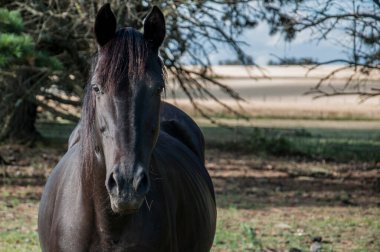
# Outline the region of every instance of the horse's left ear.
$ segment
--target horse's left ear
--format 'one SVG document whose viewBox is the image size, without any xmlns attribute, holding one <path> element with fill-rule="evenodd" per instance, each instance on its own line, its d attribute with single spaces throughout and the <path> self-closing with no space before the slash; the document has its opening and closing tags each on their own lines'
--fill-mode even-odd
<svg viewBox="0 0 380 252">
<path fill-rule="evenodd" d="M 164 16 L 160 9 L 158 7 L 154 6 L 151 11 L 147 16 L 144 22 L 144 37 L 153 48 L 157 50 L 159 48 L 163 41 L 165 36 L 166 31 L 165 20 Z"/>
<path fill-rule="evenodd" d="M 98 43 L 101 47 L 103 46 L 110 40 L 114 37 L 116 30 L 116 19 L 110 7 L 110 6 L 109 2 L 101 7 L 96 16 L 94 30 L 96 39 Z"/>
</svg>

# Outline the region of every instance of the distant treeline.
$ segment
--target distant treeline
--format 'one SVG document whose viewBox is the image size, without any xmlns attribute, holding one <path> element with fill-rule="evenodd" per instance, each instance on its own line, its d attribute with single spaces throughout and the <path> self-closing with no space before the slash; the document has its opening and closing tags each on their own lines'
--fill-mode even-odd
<svg viewBox="0 0 380 252">
<path fill-rule="evenodd" d="M 237 58 L 233 59 L 220 60 L 218 63 L 218 65 L 255 65 L 254 61 L 252 57 L 248 55 L 247 54 L 244 58 L 240 59 Z"/>
<path fill-rule="evenodd" d="M 319 60 L 308 57 L 304 57 L 300 58 L 292 57 L 287 57 L 285 58 L 279 58 L 276 60 L 269 60 L 267 64 L 270 65 L 308 65 L 317 64 Z M 217 65 L 255 65 L 253 58 L 249 56 L 246 56 L 244 62 L 240 59 L 232 59 L 220 60 Z"/>
<path fill-rule="evenodd" d="M 316 64 L 318 63 L 317 59 L 315 59 L 308 57 L 297 58 L 293 57 L 290 57 L 286 58 L 280 58 L 276 60 L 269 60 L 267 64 L 270 65 L 311 65 Z"/>
</svg>

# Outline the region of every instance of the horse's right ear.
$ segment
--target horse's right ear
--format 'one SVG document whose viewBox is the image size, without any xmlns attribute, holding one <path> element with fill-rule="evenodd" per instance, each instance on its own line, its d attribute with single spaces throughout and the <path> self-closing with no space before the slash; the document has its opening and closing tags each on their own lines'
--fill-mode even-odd
<svg viewBox="0 0 380 252">
<path fill-rule="evenodd" d="M 116 30 L 116 19 L 110 7 L 110 3 L 106 3 L 108 4 L 103 5 L 98 12 L 96 17 L 94 29 L 95 35 L 97 42 L 100 46 L 104 46 L 106 43 L 114 37 Z"/>
<path fill-rule="evenodd" d="M 164 39 L 166 31 L 165 19 L 163 14 L 160 9 L 156 6 L 155 5 L 145 19 L 144 24 L 144 37 L 148 42 L 154 49 L 158 50 Z"/>
</svg>

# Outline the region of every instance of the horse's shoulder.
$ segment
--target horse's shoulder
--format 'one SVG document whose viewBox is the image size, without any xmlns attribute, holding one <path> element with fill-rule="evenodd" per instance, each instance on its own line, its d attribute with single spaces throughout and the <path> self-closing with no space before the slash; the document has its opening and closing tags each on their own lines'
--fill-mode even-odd
<svg viewBox="0 0 380 252">
<path fill-rule="evenodd" d="M 57 165 L 57 167 L 61 166 L 66 167 L 66 166 L 75 169 L 80 165 L 80 148 L 79 144 L 74 144 L 68 149 L 61 159 Z"/>
<path fill-rule="evenodd" d="M 67 240 L 72 241 L 78 239 L 85 240 L 83 235 L 77 235 L 82 233 L 86 234 L 83 230 L 87 229 L 88 223 L 91 219 L 91 215 L 86 212 L 87 198 L 81 188 L 82 178 L 80 147 L 76 144 L 69 148 L 58 163 L 53 169 L 47 180 L 41 200 L 39 210 L 39 227 L 44 237 L 43 244 L 44 250 L 54 251 L 58 251 L 58 247 L 65 251 L 80 251 L 77 249 L 72 249 L 74 243 L 62 244 L 58 241 Z M 55 249 L 46 249 L 49 243 Z M 56 243 L 52 243 L 46 240 L 52 238 Z M 61 238 L 57 238 L 57 232 Z M 78 244 L 85 244 L 78 241 Z"/>
<path fill-rule="evenodd" d="M 190 188 L 203 188 L 204 182 L 206 184 L 213 198 L 214 198 L 214 191 L 211 179 L 205 166 L 204 159 L 200 159 L 198 155 L 191 150 L 182 142 L 178 138 L 174 137 L 163 130 L 158 139 L 154 153 L 154 157 L 158 162 L 158 166 L 163 167 L 164 173 L 170 181 L 180 181 L 180 187 L 186 191 Z M 192 186 L 184 186 L 188 183 L 192 184 Z"/>
<path fill-rule="evenodd" d="M 70 135 L 68 142 L 68 149 L 69 149 L 73 146 L 80 141 L 80 135 L 81 125 L 82 124 L 78 123 Z"/>
<path fill-rule="evenodd" d="M 53 169 L 51 174 L 49 176 L 46 186 L 53 187 L 57 188 L 60 183 L 64 183 L 72 181 L 69 178 L 73 176 L 77 176 L 80 168 L 80 163 L 79 146 L 77 145 L 73 145 L 75 146 L 70 147 L 63 156 L 57 164 Z"/>
<path fill-rule="evenodd" d="M 200 129 L 196 123 L 184 112 L 180 109 L 170 104 L 163 102 L 161 107 L 160 118 L 160 125 L 161 130 L 180 141 L 185 145 L 204 162 L 204 137 Z"/>
</svg>

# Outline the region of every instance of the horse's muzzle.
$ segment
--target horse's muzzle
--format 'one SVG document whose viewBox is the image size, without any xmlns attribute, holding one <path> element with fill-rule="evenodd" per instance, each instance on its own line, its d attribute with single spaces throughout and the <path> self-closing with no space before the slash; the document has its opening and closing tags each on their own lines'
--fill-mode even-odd
<svg viewBox="0 0 380 252">
<path fill-rule="evenodd" d="M 139 210 L 143 202 L 146 195 L 149 191 L 150 187 L 149 178 L 147 173 L 140 164 L 134 171 L 134 173 L 130 176 L 125 176 L 126 173 L 121 170 L 118 164 L 113 170 L 107 177 L 106 182 L 106 187 L 109 194 L 110 198 L 111 207 L 114 213 L 125 214 L 133 213 Z"/>
<path fill-rule="evenodd" d="M 110 195 L 111 208 L 114 213 L 119 214 L 131 214 L 137 212 L 142 204 L 144 199 L 137 200 L 137 199 L 126 200 L 115 197 L 114 197 Z"/>
</svg>

